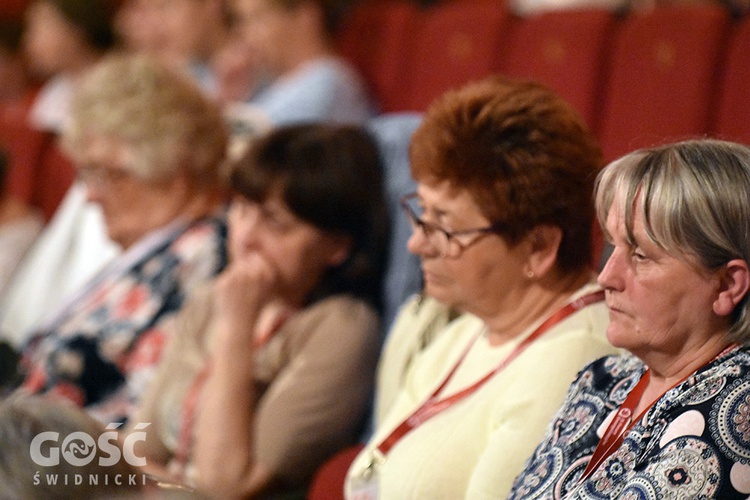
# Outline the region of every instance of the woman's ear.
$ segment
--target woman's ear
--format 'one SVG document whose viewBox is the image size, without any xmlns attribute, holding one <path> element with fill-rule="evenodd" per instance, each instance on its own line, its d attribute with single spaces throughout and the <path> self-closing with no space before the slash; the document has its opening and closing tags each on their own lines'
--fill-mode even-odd
<svg viewBox="0 0 750 500">
<path fill-rule="evenodd" d="M 553 268 L 557 258 L 558 251 L 562 238 L 562 229 L 556 226 L 546 225 L 538 225 L 526 237 L 526 243 L 530 250 L 526 266 L 524 270 L 526 275 L 530 277 L 541 277 L 545 275 Z"/>
<path fill-rule="evenodd" d="M 728 262 L 719 272 L 719 283 L 718 296 L 713 304 L 713 309 L 716 314 L 720 316 L 726 316 L 730 315 L 737 305 L 747 294 L 750 287 L 750 272 L 747 262 L 741 259 L 735 259 Z"/>
<path fill-rule="evenodd" d="M 350 256 L 352 248 L 352 240 L 350 236 L 332 235 L 330 238 L 330 251 L 328 255 L 327 261 L 330 267 L 335 267 L 344 263 Z"/>
</svg>

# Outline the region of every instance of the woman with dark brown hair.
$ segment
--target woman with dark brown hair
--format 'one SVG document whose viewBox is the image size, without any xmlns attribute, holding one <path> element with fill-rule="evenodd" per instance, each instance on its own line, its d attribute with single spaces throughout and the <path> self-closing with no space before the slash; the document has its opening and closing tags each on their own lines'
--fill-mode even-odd
<svg viewBox="0 0 750 500">
<path fill-rule="evenodd" d="M 317 467 L 336 450 L 353 443 L 358 437 L 370 398 L 379 345 L 378 307 L 386 229 L 380 162 L 375 143 L 362 127 L 309 124 L 278 128 L 254 142 L 232 171 L 231 185 L 235 193 L 229 212 L 229 267 L 214 282 L 195 295 L 173 326 L 176 334 L 154 383 L 131 425 L 150 422 L 145 454 L 151 466 L 161 466 L 171 479 L 192 485 L 222 498 L 257 497 L 272 493 L 301 491 Z"/>
</svg>

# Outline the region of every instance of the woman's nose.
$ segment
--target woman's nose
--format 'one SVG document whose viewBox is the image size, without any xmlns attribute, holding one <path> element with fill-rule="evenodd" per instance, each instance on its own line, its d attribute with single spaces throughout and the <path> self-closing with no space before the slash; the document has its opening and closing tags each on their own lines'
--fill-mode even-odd
<svg viewBox="0 0 750 500">
<path fill-rule="evenodd" d="M 623 250 L 615 247 L 606 262 L 598 276 L 598 282 L 604 289 L 621 289 L 623 281 L 624 264 L 623 260 L 625 256 Z"/>
<path fill-rule="evenodd" d="M 424 230 L 419 226 L 412 226 L 412 232 L 407 242 L 407 249 L 413 254 L 421 257 L 436 256 L 438 253 L 427 236 Z"/>
<path fill-rule="evenodd" d="M 237 239 L 243 247 L 251 247 L 257 245 L 260 231 L 260 218 L 254 210 L 253 212 L 246 214 L 234 222 L 231 229 L 234 233 Z"/>
</svg>

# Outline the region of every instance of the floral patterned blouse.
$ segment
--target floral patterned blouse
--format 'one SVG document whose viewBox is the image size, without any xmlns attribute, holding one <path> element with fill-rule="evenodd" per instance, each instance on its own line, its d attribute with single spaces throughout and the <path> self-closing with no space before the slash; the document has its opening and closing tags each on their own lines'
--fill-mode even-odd
<svg viewBox="0 0 750 500">
<path fill-rule="evenodd" d="M 571 387 L 565 402 L 551 423 L 544 439 L 527 463 L 524 470 L 515 480 L 509 499 L 722 499 L 746 499 L 750 493 L 750 345 L 731 349 L 662 396 L 626 434 L 621 446 L 611 455 L 580 485 L 580 478 L 612 417 L 646 369 L 641 360 L 629 355 L 600 358 L 582 371 Z"/>
<path fill-rule="evenodd" d="M 226 222 L 222 215 L 176 225 L 158 235 L 151 235 L 145 247 L 141 241 L 135 256 L 130 250 L 91 281 L 71 304 L 57 313 L 57 317 L 32 337 L 23 352 L 27 374 L 22 388 L 33 393 L 52 393 L 72 400 L 106 423 L 122 422 L 127 419 L 154 374 L 166 340 L 165 329 L 192 290 L 210 280 L 226 266 Z"/>
</svg>

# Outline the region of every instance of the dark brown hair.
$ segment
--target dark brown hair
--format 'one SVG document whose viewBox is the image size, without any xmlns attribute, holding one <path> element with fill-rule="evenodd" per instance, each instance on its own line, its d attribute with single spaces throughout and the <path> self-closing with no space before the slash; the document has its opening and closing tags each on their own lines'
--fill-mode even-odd
<svg viewBox="0 0 750 500">
<path fill-rule="evenodd" d="M 510 244 L 518 243 L 534 227 L 545 224 L 559 227 L 563 233 L 556 264 L 564 272 L 579 270 L 590 264 L 592 257 L 592 235 L 593 217 L 592 194 L 594 179 L 602 164 L 600 148 L 581 117 L 567 102 L 543 85 L 529 81 L 518 81 L 493 76 L 445 94 L 428 109 L 423 124 L 415 131 L 410 148 L 412 175 L 419 182 L 431 183 L 448 181 L 453 187 L 469 191 L 485 216 L 502 228 L 501 233 Z"/>
<path fill-rule="evenodd" d="M 354 126 L 309 124 L 281 127 L 254 141 L 244 156 L 234 165 L 230 178 L 230 185 L 234 191 L 250 200 L 262 202 L 280 185 L 283 201 L 296 216 L 324 231 L 350 237 L 352 241 L 351 255 L 343 264 L 330 270 L 308 300 L 314 301 L 335 293 L 350 293 L 380 305 L 381 283 L 388 228 L 388 222 L 383 194 L 382 171 L 377 146 L 372 138 L 364 129 Z"/>
</svg>

